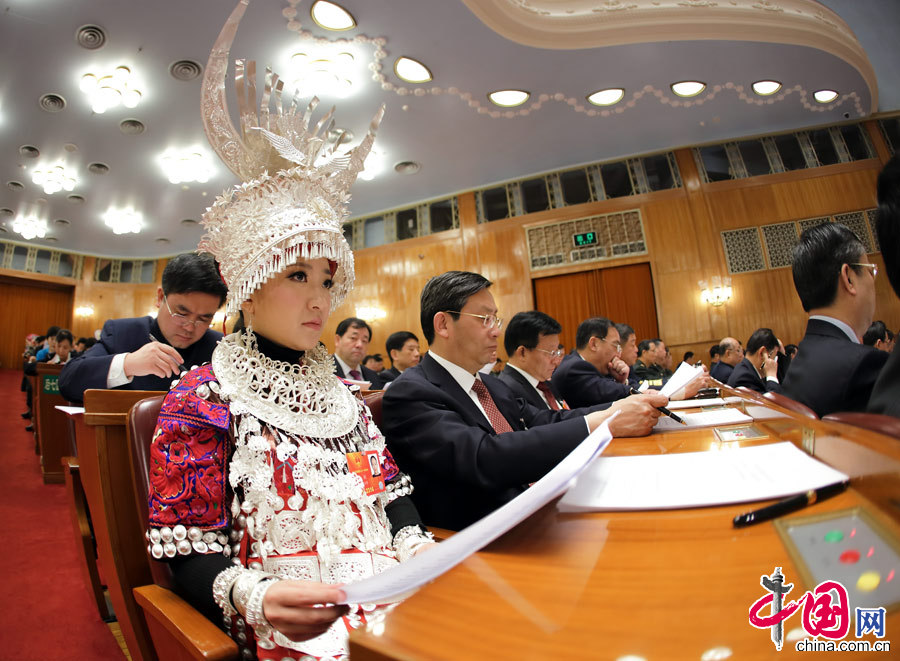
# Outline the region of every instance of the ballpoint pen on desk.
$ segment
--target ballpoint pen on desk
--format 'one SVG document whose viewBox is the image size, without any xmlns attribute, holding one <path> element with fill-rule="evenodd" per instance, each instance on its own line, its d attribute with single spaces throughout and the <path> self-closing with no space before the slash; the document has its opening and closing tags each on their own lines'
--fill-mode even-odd
<svg viewBox="0 0 900 661">
<path fill-rule="evenodd" d="M 665 407 L 656 407 L 660 412 L 668 416 L 675 421 L 681 424 L 688 424 L 681 418 L 675 414 Z M 632 387 L 630 389 L 630 394 L 637 395 L 644 394 Z"/>
<path fill-rule="evenodd" d="M 847 480 L 785 498 L 771 505 L 749 512 L 734 517 L 733 522 L 734 527 L 742 527 L 773 519 L 798 510 L 824 499 L 838 494 L 845 490 L 849 484 Z"/>
<path fill-rule="evenodd" d="M 177 369 L 179 374 L 188 371 L 186 366 L 183 364 L 179 364 Z M 150 340 L 153 342 L 161 343 L 152 333 L 148 334 Z"/>
</svg>

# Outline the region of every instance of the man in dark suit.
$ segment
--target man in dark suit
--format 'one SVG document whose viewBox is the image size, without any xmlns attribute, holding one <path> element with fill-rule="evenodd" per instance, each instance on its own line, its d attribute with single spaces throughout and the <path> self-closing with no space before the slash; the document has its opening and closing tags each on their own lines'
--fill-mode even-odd
<svg viewBox="0 0 900 661">
<path fill-rule="evenodd" d="M 190 253 L 176 256 L 166 265 L 157 294 L 158 316 L 107 320 L 102 329 L 100 340 L 84 353 L 67 363 L 59 378 L 60 393 L 69 401 L 82 402 L 84 390 L 92 389 L 168 390 L 173 377 L 177 377 L 182 366 L 188 368 L 210 361 L 214 346 L 223 335 L 209 328 L 215 314 L 224 301 L 227 291 L 211 255 Z"/>
<path fill-rule="evenodd" d="M 711 377 L 723 383 L 727 384 L 732 372 L 734 368 L 744 357 L 744 352 L 739 341 L 732 337 L 726 337 L 721 340 L 719 347 L 720 355 L 719 361 L 714 364 L 710 373 Z"/>
<path fill-rule="evenodd" d="M 872 322 L 875 306 L 875 277 L 878 267 L 868 262 L 864 245 L 852 231 L 840 224 L 824 223 L 803 232 L 792 254 L 792 271 L 794 283 L 804 309 L 809 313 L 809 321 L 796 358 L 792 361 L 783 384 L 784 394 L 808 406 L 820 417 L 833 412 L 865 410 L 875 382 L 889 354 L 861 344 L 860 338 Z"/>
<path fill-rule="evenodd" d="M 508 356 L 507 364 L 499 377 L 516 395 L 538 409 L 560 410 L 568 408 L 563 400 L 551 385 L 550 378 L 562 359 L 563 351 L 559 348 L 559 334 L 562 328 L 557 321 L 545 313 L 537 311 L 518 312 L 510 321 L 504 336 L 504 347 Z"/>
<path fill-rule="evenodd" d="M 900 296 L 900 154 L 895 154 L 879 175 L 877 186 L 878 206 L 876 229 L 888 279 L 896 295 Z M 900 350 L 895 348 L 891 353 L 874 386 L 867 410 L 871 412 L 900 417 Z"/>
<path fill-rule="evenodd" d="M 777 375 L 778 371 L 780 345 L 773 331 L 767 328 L 760 328 L 753 333 L 748 341 L 744 357 L 734 368 L 726 385 L 733 387 L 746 387 L 761 393 L 770 392 L 780 393 L 782 389 Z"/>
<path fill-rule="evenodd" d="M 378 376 L 385 384 L 394 380 L 405 370 L 418 364 L 420 359 L 419 344 L 417 336 L 408 331 L 398 331 L 391 334 L 386 341 L 386 350 L 391 361 L 391 367 L 380 372 Z"/>
<path fill-rule="evenodd" d="M 372 335 L 372 330 L 368 323 L 359 318 L 352 317 L 341 320 L 336 329 L 334 359 L 337 375 L 342 378 L 357 381 L 370 381 L 370 389 L 382 389 L 383 381 L 376 372 L 362 365 L 362 361 L 366 354 Z"/>
<path fill-rule="evenodd" d="M 405 371 L 384 393 L 381 425 L 389 448 L 401 469 L 410 473 L 415 489 L 411 495 L 425 523 L 452 529 L 465 527 L 522 493 L 528 484 L 541 478 L 614 411 L 622 411 L 609 427 L 615 436 L 646 435 L 660 414 L 655 408 L 668 400 L 659 394 L 631 397 L 603 410 L 559 411 L 541 410 L 516 397 L 500 379 L 484 377 L 478 370 L 495 360 L 501 321 L 497 316 L 497 308 L 489 289 L 491 282 L 476 273 L 453 271 L 431 278 L 422 291 L 420 316 L 429 351 L 420 364 Z"/>
<path fill-rule="evenodd" d="M 576 332 L 576 350 L 565 357 L 554 373 L 551 381 L 562 397 L 573 407 L 581 407 L 613 402 L 628 396 L 632 390 L 628 380 L 630 369 L 619 356 L 621 349 L 619 333 L 614 323 L 603 317 L 592 317 L 582 322 Z"/>
</svg>

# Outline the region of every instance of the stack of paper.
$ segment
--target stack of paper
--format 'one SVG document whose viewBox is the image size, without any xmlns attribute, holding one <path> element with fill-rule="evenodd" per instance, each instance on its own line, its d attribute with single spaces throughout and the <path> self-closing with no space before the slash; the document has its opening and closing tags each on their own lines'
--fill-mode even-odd
<svg viewBox="0 0 900 661">
<path fill-rule="evenodd" d="M 679 423 L 665 415 L 660 416 L 652 431 L 658 432 L 677 431 L 692 428 L 721 425 L 751 423 L 753 418 L 743 413 L 738 408 L 724 408 L 722 409 L 692 413 L 679 413 L 678 415 L 686 424 Z"/>
<path fill-rule="evenodd" d="M 697 379 L 703 376 L 704 370 L 702 366 L 692 366 L 686 363 L 682 362 L 678 368 L 661 389 L 660 393 L 672 399 L 681 399 L 684 397 L 685 387 Z"/>
</svg>

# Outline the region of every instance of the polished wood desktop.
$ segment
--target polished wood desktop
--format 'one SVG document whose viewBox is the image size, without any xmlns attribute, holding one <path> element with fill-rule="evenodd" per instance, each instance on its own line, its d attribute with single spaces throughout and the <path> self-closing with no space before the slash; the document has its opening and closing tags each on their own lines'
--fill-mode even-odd
<svg viewBox="0 0 900 661">
<path fill-rule="evenodd" d="M 755 629 L 748 621 L 749 606 L 765 594 L 759 579 L 781 566 L 787 582 L 794 583 L 793 600 L 815 585 L 805 585 L 771 521 L 739 529 L 732 527 L 733 516 L 768 503 L 743 504 L 690 509 L 562 514 L 552 502 L 518 526 L 390 611 L 385 619 L 351 635 L 351 655 L 354 661 L 393 659 L 613 659 L 638 657 L 645 659 L 752 659 L 789 657 L 800 654 L 790 641 L 777 653 L 767 630 Z M 769 438 L 739 442 L 741 446 L 784 441 L 813 445 L 815 455 L 852 477 L 850 490 L 792 515 L 796 517 L 863 506 L 893 535 L 900 538 L 900 441 L 849 426 L 806 419 L 773 405 L 746 398 L 745 402 L 784 417 L 754 422 Z M 615 439 L 604 455 L 613 456 L 725 451 L 711 428 L 654 434 L 643 439 Z M 888 612 L 885 639 L 900 636 L 900 611 Z M 802 625 L 797 613 L 786 622 L 785 634 Z M 886 658 L 891 654 L 871 652 L 871 657 Z"/>
</svg>

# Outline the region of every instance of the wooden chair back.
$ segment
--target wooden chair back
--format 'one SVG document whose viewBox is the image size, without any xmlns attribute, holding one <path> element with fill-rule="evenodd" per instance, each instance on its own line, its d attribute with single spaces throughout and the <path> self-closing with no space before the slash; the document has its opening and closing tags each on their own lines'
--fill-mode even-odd
<svg viewBox="0 0 900 661">
<path fill-rule="evenodd" d="M 372 415 L 372 418 L 376 425 L 380 428 L 382 420 L 382 401 L 384 392 L 383 390 L 367 391 L 363 396 L 363 398 Z"/>
<path fill-rule="evenodd" d="M 767 392 L 763 396 L 778 406 L 802 415 L 811 419 L 818 420 L 818 415 L 811 409 L 805 405 L 779 393 L 771 392 Z"/>
<path fill-rule="evenodd" d="M 846 424 L 870 430 L 898 439 L 900 439 L 900 418 L 880 414 L 856 412 L 841 412 L 823 416 L 823 420 Z"/>
<path fill-rule="evenodd" d="M 54 364 L 40 363 L 36 366 L 37 378 L 33 395 L 33 417 L 38 436 L 38 445 L 41 458 L 41 470 L 44 483 L 64 483 L 63 457 L 70 455 L 69 440 L 69 425 L 66 414 L 54 408 L 59 405 L 66 405 L 67 401 L 59 394 L 58 379 L 63 366 Z"/>
</svg>

